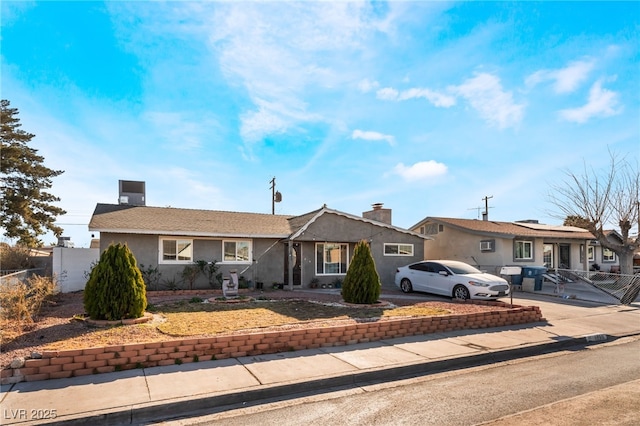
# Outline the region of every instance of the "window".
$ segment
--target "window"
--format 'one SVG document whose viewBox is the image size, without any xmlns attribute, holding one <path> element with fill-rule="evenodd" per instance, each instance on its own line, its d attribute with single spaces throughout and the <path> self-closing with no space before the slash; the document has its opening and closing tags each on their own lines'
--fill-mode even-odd
<svg viewBox="0 0 640 426">
<path fill-rule="evenodd" d="M 223 262 L 232 262 L 249 263 L 251 260 L 251 245 L 250 241 L 240 240 L 224 240 L 223 243 Z"/>
<path fill-rule="evenodd" d="M 384 243 L 384 256 L 413 256 L 414 248 L 413 244 L 389 243 Z"/>
<path fill-rule="evenodd" d="M 348 244 L 344 243 L 318 243 L 316 246 L 316 272 L 319 275 L 334 274 L 346 274 L 348 263 Z"/>
<path fill-rule="evenodd" d="M 516 240 L 514 244 L 514 256 L 516 260 L 533 260 L 533 245 L 531 241 Z"/>
<path fill-rule="evenodd" d="M 591 262 L 595 261 L 594 246 L 589 245 L 588 247 L 587 245 L 587 260 Z M 580 262 L 583 263 L 584 261 L 584 247 L 585 247 L 582 243 L 580 246 Z"/>
<path fill-rule="evenodd" d="M 161 238 L 160 243 L 161 251 L 160 256 L 160 263 L 188 263 L 192 262 L 193 256 L 193 240 L 187 239 L 177 239 Z"/>
<path fill-rule="evenodd" d="M 543 263 L 545 267 L 549 268 L 553 268 L 554 266 L 554 248 L 553 244 L 544 244 L 543 247 Z"/>
<path fill-rule="evenodd" d="M 605 247 L 603 247 L 603 262 L 615 262 L 616 258 L 616 254 L 610 249 Z"/>
</svg>

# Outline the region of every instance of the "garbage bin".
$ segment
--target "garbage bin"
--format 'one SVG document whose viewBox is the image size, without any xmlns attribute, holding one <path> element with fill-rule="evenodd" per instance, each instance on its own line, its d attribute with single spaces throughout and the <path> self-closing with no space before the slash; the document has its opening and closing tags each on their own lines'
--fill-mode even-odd
<svg viewBox="0 0 640 426">
<path fill-rule="evenodd" d="M 544 279 L 543 274 L 547 272 L 547 268 L 543 266 L 526 266 L 522 268 L 522 278 L 534 278 L 534 291 L 542 291 L 543 279 Z"/>
</svg>

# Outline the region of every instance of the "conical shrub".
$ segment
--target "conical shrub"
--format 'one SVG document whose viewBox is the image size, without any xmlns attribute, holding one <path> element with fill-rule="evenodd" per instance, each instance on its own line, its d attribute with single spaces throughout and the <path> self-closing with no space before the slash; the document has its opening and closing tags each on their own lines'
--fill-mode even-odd
<svg viewBox="0 0 640 426">
<path fill-rule="evenodd" d="M 363 240 L 356 244 L 353 257 L 342 285 L 341 293 L 344 300 L 349 303 L 360 304 L 372 304 L 377 302 L 381 291 L 381 284 L 379 276 L 376 269 L 375 262 L 371 254 L 368 242 Z"/>
<path fill-rule="evenodd" d="M 87 314 L 93 319 L 110 321 L 131 318 L 137 318 L 142 317 L 147 304 L 145 284 L 134 255 L 126 245 L 117 244 L 109 246 L 101 255 L 99 262 L 92 269 L 84 291 L 84 306 Z"/>
</svg>

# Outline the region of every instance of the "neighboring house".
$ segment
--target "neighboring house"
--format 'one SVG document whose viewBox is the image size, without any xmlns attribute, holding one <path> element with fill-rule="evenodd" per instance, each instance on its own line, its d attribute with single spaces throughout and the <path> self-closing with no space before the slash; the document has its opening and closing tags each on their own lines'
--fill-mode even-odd
<svg viewBox="0 0 640 426">
<path fill-rule="evenodd" d="M 179 278 L 184 266 L 200 260 L 215 261 L 225 276 L 232 270 L 237 270 L 238 275 L 255 283 L 260 282 L 267 286 L 277 283 L 307 287 L 315 278 L 321 285 L 344 279 L 357 241 L 368 240 L 383 285 L 392 287 L 396 267 L 424 259 L 424 240 L 429 237 L 391 225 L 391 211 L 378 204 L 360 217 L 324 207 L 300 216 L 272 215 L 266 214 L 154 207 L 123 204 L 97 204 L 90 222 L 88 230 L 100 232 L 100 252 L 104 251 L 111 243 L 126 243 L 140 264 L 158 268 L 164 279 Z M 206 278 L 200 277 L 193 288 L 207 288 Z"/>
<path fill-rule="evenodd" d="M 551 268 L 582 270 L 590 268 L 594 263 L 598 263 L 602 269 L 607 271 L 618 265 L 617 257 L 613 252 L 600 246 L 590 232 L 581 228 L 562 226 L 543 225 L 535 221 L 505 222 L 435 217 L 427 217 L 412 227 L 412 231 L 432 237 L 431 241 L 425 241 L 425 259 L 451 259 L 463 261 L 491 273 L 498 273 L 502 266 L 544 266 Z M 585 246 L 588 254 L 585 260 Z"/>
</svg>

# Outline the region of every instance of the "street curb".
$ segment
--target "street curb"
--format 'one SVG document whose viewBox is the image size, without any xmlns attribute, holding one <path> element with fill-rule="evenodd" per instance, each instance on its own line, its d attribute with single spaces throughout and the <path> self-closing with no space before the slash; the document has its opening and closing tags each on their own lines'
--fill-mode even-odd
<svg viewBox="0 0 640 426">
<path fill-rule="evenodd" d="M 315 394 L 321 391 L 344 389 L 435 374 L 441 372 L 492 364 L 530 356 L 547 354 L 571 348 L 578 350 L 591 345 L 614 341 L 621 338 L 639 335 L 634 333 L 620 336 L 603 335 L 594 339 L 588 336 L 560 338 L 554 342 L 530 345 L 515 348 L 485 352 L 478 354 L 410 364 L 359 372 L 336 376 L 322 377 L 302 382 L 292 382 L 284 384 L 259 386 L 254 389 L 245 389 L 223 394 L 208 394 L 177 400 L 168 400 L 122 407 L 98 414 L 94 413 L 78 414 L 66 419 L 58 419 L 48 425 L 109 425 L 140 424 L 155 421 L 175 419 L 199 412 L 211 413 L 212 410 L 236 405 L 246 407 L 259 404 L 270 399 L 279 401 L 296 398 L 306 394 Z"/>
</svg>

